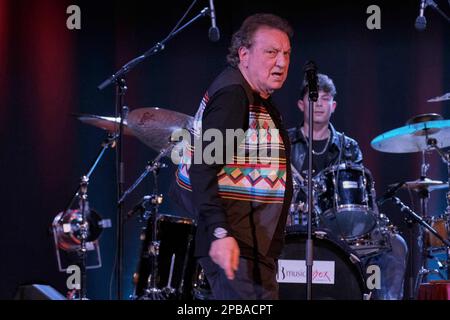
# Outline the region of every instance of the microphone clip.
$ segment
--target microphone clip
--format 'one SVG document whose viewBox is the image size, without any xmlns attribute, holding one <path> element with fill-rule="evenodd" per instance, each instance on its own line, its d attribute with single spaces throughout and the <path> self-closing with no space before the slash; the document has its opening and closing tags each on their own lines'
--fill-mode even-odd
<svg viewBox="0 0 450 320">
<path fill-rule="evenodd" d="M 385 202 L 390 199 L 394 197 L 394 196 L 398 191 L 405 183 L 406 182 L 401 182 L 396 184 L 387 190 L 381 197 L 376 200 L 377 205 L 380 206 Z"/>
<path fill-rule="evenodd" d="M 307 61 L 304 67 L 305 76 L 305 80 L 306 80 L 308 85 L 309 99 L 315 103 L 318 99 L 318 86 L 317 67 L 314 61 Z"/>
</svg>

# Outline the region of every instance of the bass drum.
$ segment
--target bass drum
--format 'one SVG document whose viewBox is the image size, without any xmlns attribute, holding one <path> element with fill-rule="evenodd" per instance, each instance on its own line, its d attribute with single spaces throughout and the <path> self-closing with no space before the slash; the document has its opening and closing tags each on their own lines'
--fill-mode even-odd
<svg viewBox="0 0 450 320">
<path fill-rule="evenodd" d="M 346 243 L 330 236 L 325 230 L 317 229 L 313 233 L 313 240 L 314 246 L 313 250 L 314 258 L 313 273 L 312 296 L 312 300 L 363 300 L 367 292 L 363 275 L 362 266 L 358 258 L 346 244 Z M 278 262 L 278 271 L 277 278 L 279 285 L 279 294 L 281 300 L 306 300 L 306 268 L 305 263 L 307 234 L 305 228 L 296 226 L 294 227 L 289 227 L 285 240 L 285 246 Z"/>
</svg>

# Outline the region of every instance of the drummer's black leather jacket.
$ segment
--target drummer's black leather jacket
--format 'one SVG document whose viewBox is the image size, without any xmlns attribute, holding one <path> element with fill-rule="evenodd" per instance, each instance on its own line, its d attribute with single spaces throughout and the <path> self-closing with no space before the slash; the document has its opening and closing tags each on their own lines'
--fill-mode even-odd
<svg viewBox="0 0 450 320">
<path fill-rule="evenodd" d="M 327 162 L 329 166 L 342 162 L 349 162 L 358 164 L 362 163 L 363 157 L 357 142 L 353 139 L 335 130 L 330 122 L 329 126 L 331 133 L 331 142 L 328 147 L 327 154 L 328 158 Z M 301 125 L 293 128 L 288 129 L 288 132 L 291 144 L 291 163 L 300 174 L 301 172 L 307 151 L 308 153 L 308 148 L 306 140 L 300 129 Z"/>
</svg>

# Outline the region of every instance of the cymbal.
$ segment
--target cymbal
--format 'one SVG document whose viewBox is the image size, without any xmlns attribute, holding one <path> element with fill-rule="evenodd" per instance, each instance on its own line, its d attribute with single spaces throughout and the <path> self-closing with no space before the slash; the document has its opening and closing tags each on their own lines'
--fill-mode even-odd
<svg viewBox="0 0 450 320">
<path fill-rule="evenodd" d="M 193 124 L 193 117 L 178 112 L 151 106 L 150 108 L 142 108 L 131 110 L 127 118 L 127 125 L 131 130 L 135 136 L 145 144 L 156 151 L 160 151 L 168 146 L 172 133 L 178 130 L 191 128 Z"/>
<path fill-rule="evenodd" d="M 78 119 L 84 123 L 103 129 L 109 132 L 115 132 L 118 130 L 120 123 L 120 118 L 103 116 L 88 114 L 74 114 Z M 124 124 L 124 134 L 129 135 L 133 135 L 133 132 L 127 126 L 127 122 L 125 119 Z"/>
<path fill-rule="evenodd" d="M 450 100 L 450 92 L 445 94 L 444 95 L 432 98 L 426 101 L 429 102 L 438 102 Z"/>
<path fill-rule="evenodd" d="M 374 149 L 382 152 L 397 153 L 404 153 L 419 152 L 429 149 L 428 140 L 430 138 L 436 139 L 436 145 L 440 148 L 444 148 L 450 146 L 450 120 L 437 120 L 435 121 L 428 121 L 411 124 L 389 131 L 378 136 L 371 141 L 371 145 Z"/>
<path fill-rule="evenodd" d="M 429 191 L 448 189 L 448 183 L 442 181 L 429 179 L 430 178 L 427 178 L 423 179 L 419 179 L 412 181 L 406 181 L 402 187 L 404 189 L 409 189 L 418 192 L 426 190 Z M 389 185 L 389 187 L 393 187 L 397 184 L 391 184 L 393 185 Z"/>
<path fill-rule="evenodd" d="M 444 120 L 443 116 L 439 114 L 435 113 L 428 113 L 424 114 L 420 114 L 413 117 L 407 120 L 406 125 L 430 121 L 443 120 Z"/>
</svg>

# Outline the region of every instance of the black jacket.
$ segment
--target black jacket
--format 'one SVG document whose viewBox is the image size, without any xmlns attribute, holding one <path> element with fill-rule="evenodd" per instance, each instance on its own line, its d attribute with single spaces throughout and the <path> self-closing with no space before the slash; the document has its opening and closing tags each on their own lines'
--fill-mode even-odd
<svg viewBox="0 0 450 320">
<path fill-rule="evenodd" d="M 358 164 L 362 163 L 363 157 L 357 142 L 353 139 L 335 130 L 331 123 L 329 126 L 331 133 L 331 142 L 328 147 L 327 154 L 328 159 L 327 160 L 328 166 L 334 165 L 343 162 L 349 162 Z M 300 130 L 301 126 L 288 129 L 288 133 L 291 144 L 291 163 L 300 174 L 301 172 L 306 155 L 308 151 L 308 147 L 306 139 Z"/>
</svg>

